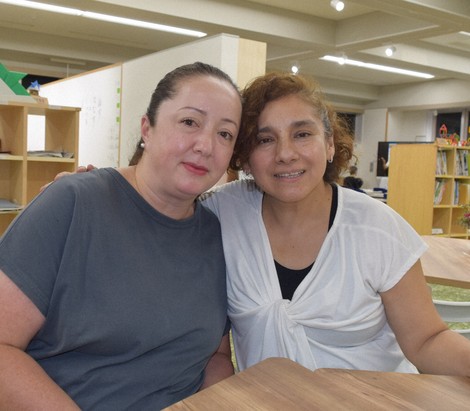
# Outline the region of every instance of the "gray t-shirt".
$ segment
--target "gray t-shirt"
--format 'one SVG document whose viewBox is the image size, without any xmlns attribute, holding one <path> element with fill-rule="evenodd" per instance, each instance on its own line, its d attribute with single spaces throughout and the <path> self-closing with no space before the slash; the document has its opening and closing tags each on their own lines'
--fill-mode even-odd
<svg viewBox="0 0 470 411">
<path fill-rule="evenodd" d="M 24 210 L 0 240 L 0 267 L 34 303 L 46 317 L 45 324 L 27 347 L 27 351 L 76 402 L 82 409 L 117 410 L 123 409 L 158 410 L 197 391 L 205 377 L 203 371 L 211 354 L 218 348 L 226 323 L 226 291 L 225 268 L 219 222 L 212 212 L 197 203 L 195 214 L 186 220 L 176 221 L 156 212 L 115 169 L 102 169 L 65 178 L 53 184 Z"/>
</svg>

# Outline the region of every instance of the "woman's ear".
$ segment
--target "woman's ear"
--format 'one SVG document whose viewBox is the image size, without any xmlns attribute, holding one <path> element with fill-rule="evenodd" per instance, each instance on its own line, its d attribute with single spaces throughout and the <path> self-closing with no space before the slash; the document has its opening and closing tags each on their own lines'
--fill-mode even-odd
<svg viewBox="0 0 470 411">
<path fill-rule="evenodd" d="M 143 115 L 141 119 L 141 137 L 144 143 L 146 143 L 148 139 L 149 131 L 151 127 L 150 122 L 147 116 L 148 115 Z"/>
<path fill-rule="evenodd" d="M 335 154 L 335 150 L 334 139 L 333 137 L 330 137 L 327 142 L 328 147 L 327 148 L 327 158 L 333 158 Z"/>
</svg>

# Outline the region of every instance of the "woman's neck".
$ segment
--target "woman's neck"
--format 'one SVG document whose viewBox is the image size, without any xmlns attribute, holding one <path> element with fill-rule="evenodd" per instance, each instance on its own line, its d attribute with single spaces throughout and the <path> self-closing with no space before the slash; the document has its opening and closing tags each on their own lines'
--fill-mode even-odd
<svg viewBox="0 0 470 411">
<path fill-rule="evenodd" d="M 168 217 L 177 220 L 182 220 L 190 217 L 194 214 L 195 206 L 195 199 L 179 199 L 170 195 L 171 190 L 159 189 L 157 180 L 146 177 L 146 174 L 138 165 L 125 168 L 117 169 L 146 202 L 150 204 L 155 210 Z M 152 181 L 153 185 L 149 184 L 148 181 Z"/>
<path fill-rule="evenodd" d="M 301 269 L 313 263 L 317 257 L 328 231 L 332 199 L 332 189 L 330 185 L 326 185 L 321 190 L 317 190 L 315 196 L 296 203 L 287 203 L 279 202 L 266 195 L 264 199 L 262 208 L 263 220 L 269 240 L 273 257 L 277 262 L 290 269 Z"/>
<path fill-rule="evenodd" d="M 268 218 L 279 224 L 288 226 L 297 221 L 302 222 L 307 219 L 310 220 L 323 220 L 325 217 L 328 221 L 331 206 L 332 196 L 332 188 L 330 184 L 322 183 L 316 190 L 306 197 L 299 201 L 291 202 L 280 201 L 269 195 L 265 194 L 263 198 L 262 211 L 264 219 Z"/>
</svg>

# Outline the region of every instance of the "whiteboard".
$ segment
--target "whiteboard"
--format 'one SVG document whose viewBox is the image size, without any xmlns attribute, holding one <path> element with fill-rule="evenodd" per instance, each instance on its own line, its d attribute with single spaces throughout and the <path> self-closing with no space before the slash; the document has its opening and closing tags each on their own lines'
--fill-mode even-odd
<svg viewBox="0 0 470 411">
<path fill-rule="evenodd" d="M 98 167 L 115 167 L 119 166 L 121 105 L 121 65 L 119 64 L 44 85 L 40 89 L 40 96 L 48 98 L 49 105 L 80 107 L 79 140 L 79 165 L 93 164 Z"/>
</svg>

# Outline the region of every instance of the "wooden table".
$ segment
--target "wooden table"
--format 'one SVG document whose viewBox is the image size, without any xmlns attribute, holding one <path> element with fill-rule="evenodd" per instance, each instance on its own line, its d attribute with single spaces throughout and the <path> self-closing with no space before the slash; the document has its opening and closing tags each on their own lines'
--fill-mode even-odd
<svg viewBox="0 0 470 411">
<path fill-rule="evenodd" d="M 437 284 L 448 285 L 456 287 L 470 288 L 470 241 L 468 240 L 435 236 L 421 236 L 430 247 L 421 258 L 424 274 L 428 282 Z"/>
<path fill-rule="evenodd" d="M 188 411 L 259 410 L 336 410 L 357 410 L 361 411 L 374 410 L 417 410 L 435 411 L 470 410 L 470 378 L 460 377 L 345 370 L 333 369 L 319 369 L 313 372 L 288 359 L 280 358 L 270 358 L 175 404 L 165 410 L 170 411 Z"/>
</svg>

